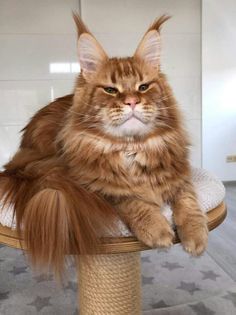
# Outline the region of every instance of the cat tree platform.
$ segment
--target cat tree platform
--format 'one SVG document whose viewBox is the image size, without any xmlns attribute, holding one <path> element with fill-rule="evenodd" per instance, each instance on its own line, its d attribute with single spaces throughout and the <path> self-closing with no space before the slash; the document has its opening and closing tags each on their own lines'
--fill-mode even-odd
<svg viewBox="0 0 236 315">
<path fill-rule="evenodd" d="M 100 253 L 96 255 L 84 256 L 80 256 L 78 260 L 78 272 L 79 292 L 78 297 L 79 303 L 80 315 L 141 315 L 142 310 L 141 301 L 141 283 L 140 252 L 149 248 L 125 231 L 122 236 L 106 238 L 100 248 Z M 202 210 L 207 213 L 209 231 L 221 224 L 226 216 L 226 206 L 223 200 L 225 193 L 222 183 L 217 179 L 204 170 L 193 169 L 192 174 L 193 180 Z M 24 242 L 19 240 L 18 236 L 15 230 L 8 226 L 4 226 L 8 219 L 8 225 L 12 224 L 4 211 L 0 217 L 0 243 L 16 248 L 21 248 L 25 249 Z M 173 243 L 179 243 L 177 235 Z M 164 214 L 168 217 L 166 209 Z"/>
</svg>

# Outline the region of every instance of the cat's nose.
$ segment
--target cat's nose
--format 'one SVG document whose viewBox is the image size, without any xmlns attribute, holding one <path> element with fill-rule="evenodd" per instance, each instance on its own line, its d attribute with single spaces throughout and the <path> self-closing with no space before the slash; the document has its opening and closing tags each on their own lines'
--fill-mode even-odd
<svg viewBox="0 0 236 315">
<path fill-rule="evenodd" d="M 127 96 L 124 101 L 125 105 L 129 105 L 131 107 L 132 111 L 139 102 L 140 104 L 140 99 L 136 96 Z"/>
</svg>

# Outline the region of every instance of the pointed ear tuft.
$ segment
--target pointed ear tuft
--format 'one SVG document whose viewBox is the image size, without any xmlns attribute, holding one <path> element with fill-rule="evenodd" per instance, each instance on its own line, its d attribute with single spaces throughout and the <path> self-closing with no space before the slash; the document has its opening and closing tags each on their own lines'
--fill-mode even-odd
<svg viewBox="0 0 236 315">
<path fill-rule="evenodd" d="M 81 34 L 86 33 L 92 34 L 91 33 L 87 27 L 84 23 L 79 15 L 80 14 L 78 14 L 73 11 L 73 13 L 72 11 L 74 21 L 76 25 L 77 29 L 78 38 L 79 38 Z"/>
<path fill-rule="evenodd" d="M 83 22 L 81 18 L 77 13 L 73 12 L 73 17 L 77 27 L 78 39 L 78 49 L 79 61 L 83 76 L 88 79 L 96 72 L 102 63 L 104 61 L 108 58 L 102 47 L 91 33 L 87 27 Z"/>
<path fill-rule="evenodd" d="M 82 71 L 84 77 L 88 79 L 94 74 L 96 73 L 98 69 L 104 61 L 108 58 L 102 47 L 92 35 L 87 33 L 83 33 L 79 38 L 78 43 L 78 50 L 79 60 Z"/>
<path fill-rule="evenodd" d="M 147 33 L 152 30 L 155 30 L 159 32 L 160 33 L 161 28 L 163 24 L 164 23 L 172 17 L 167 15 L 164 15 L 160 16 L 161 17 L 155 19 L 153 23 L 151 24 L 146 33 Z"/>
<path fill-rule="evenodd" d="M 154 68 L 158 69 L 160 65 L 160 34 L 155 30 L 151 30 L 146 33 L 138 46 L 138 47 L 134 55 L 136 57 L 137 57 L 153 67 Z"/>
<path fill-rule="evenodd" d="M 157 69 L 159 69 L 160 65 L 160 54 L 161 50 L 160 39 L 160 33 L 161 27 L 163 23 L 170 19 L 170 16 L 164 15 L 162 15 L 162 16 L 154 21 L 150 26 L 142 39 L 135 52 L 134 57 L 136 57 L 140 58 L 153 67 Z"/>
</svg>

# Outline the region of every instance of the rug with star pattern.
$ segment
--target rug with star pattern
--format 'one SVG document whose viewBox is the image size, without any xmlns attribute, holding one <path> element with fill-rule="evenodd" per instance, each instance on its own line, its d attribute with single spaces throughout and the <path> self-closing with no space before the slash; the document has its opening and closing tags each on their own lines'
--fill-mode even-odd
<svg viewBox="0 0 236 315">
<path fill-rule="evenodd" d="M 199 258 L 194 258 L 185 253 L 178 244 L 167 251 L 159 251 L 155 250 L 142 252 L 142 270 L 143 314 L 148 315 L 220 315 L 224 314 L 231 315 L 236 315 L 236 284 L 227 274 L 224 270 L 220 268 L 210 256 L 206 253 Z M 44 275 L 33 272 L 27 263 L 27 259 L 21 251 L 0 245 L 0 315 L 32 315 L 36 314 L 53 315 L 76 315 L 80 313 L 77 307 L 77 291 L 76 270 L 72 264 L 68 268 L 67 278 L 61 288 L 53 279 L 52 275 Z"/>
</svg>

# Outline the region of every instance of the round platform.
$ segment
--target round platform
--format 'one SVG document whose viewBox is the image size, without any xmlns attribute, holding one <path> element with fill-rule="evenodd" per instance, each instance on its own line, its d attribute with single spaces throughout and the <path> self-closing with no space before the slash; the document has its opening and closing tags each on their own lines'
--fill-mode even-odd
<svg viewBox="0 0 236 315">
<path fill-rule="evenodd" d="M 104 239 L 102 244 L 100 245 L 100 249 L 101 249 L 100 253 L 125 253 L 146 250 L 151 249 L 142 243 L 134 237 L 129 236 L 127 237 L 112 237 Z M 8 227 L 0 225 L 0 243 L 4 244 L 11 247 L 22 249 L 26 249 L 24 241 L 20 241 L 16 231 Z M 224 202 L 223 202 L 215 208 L 207 212 L 209 230 L 216 228 L 220 224 L 221 224 L 226 216 L 227 212 L 226 206 Z M 174 243 L 178 243 L 179 241 L 177 234 Z"/>
</svg>

